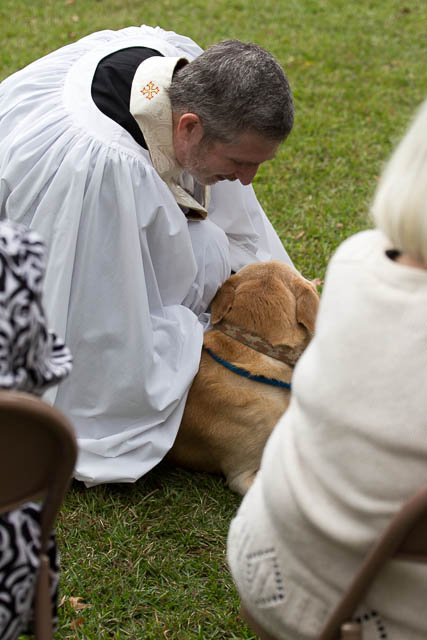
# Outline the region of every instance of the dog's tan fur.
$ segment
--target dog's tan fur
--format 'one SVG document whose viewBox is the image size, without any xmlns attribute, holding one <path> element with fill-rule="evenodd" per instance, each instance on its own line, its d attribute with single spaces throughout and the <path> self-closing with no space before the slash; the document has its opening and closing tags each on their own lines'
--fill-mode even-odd
<svg viewBox="0 0 427 640">
<path fill-rule="evenodd" d="M 251 380 L 236 374 L 215 361 L 204 348 L 199 370 L 191 386 L 182 422 L 174 445 L 167 457 L 170 462 L 200 471 L 222 472 L 233 490 L 244 495 L 251 484 L 259 467 L 263 448 L 276 422 L 288 407 L 291 394 L 288 390 Z M 291 357 L 295 362 L 308 344 L 313 332 L 319 297 L 315 286 L 300 275 L 295 269 L 279 261 L 250 264 L 228 279 L 216 294 L 211 306 L 211 320 L 213 328 L 204 335 L 204 345 L 223 359 L 254 374 L 289 382 L 292 376 L 292 366 L 256 351 L 215 329 L 215 325 L 223 319 L 243 329 L 259 335 L 274 346 L 285 345 L 290 348 Z"/>
</svg>

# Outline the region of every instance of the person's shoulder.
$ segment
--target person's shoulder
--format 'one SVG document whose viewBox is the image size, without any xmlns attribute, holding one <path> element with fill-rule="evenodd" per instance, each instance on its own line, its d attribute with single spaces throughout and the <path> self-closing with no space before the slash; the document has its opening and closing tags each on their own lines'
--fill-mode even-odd
<svg viewBox="0 0 427 640">
<path fill-rule="evenodd" d="M 388 244 L 387 239 L 382 232 L 376 229 L 367 229 L 359 232 L 347 238 L 339 245 L 334 254 L 331 261 L 335 262 L 354 261 L 363 261 L 371 258 L 379 252 L 383 252 L 387 248 Z"/>
</svg>

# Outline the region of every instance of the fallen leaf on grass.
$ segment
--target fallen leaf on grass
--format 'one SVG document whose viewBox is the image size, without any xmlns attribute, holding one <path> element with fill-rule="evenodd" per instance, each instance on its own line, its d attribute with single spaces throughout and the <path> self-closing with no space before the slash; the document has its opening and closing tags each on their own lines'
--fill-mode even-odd
<svg viewBox="0 0 427 640">
<path fill-rule="evenodd" d="M 93 606 L 90 604 L 84 603 L 82 597 L 73 597 L 63 596 L 59 604 L 59 607 L 63 606 L 67 601 L 69 602 L 71 606 L 75 611 L 79 611 L 85 608 L 90 608 Z"/>
<path fill-rule="evenodd" d="M 76 629 L 84 623 L 84 618 L 82 617 L 80 618 L 78 618 L 72 621 L 70 626 L 74 629 Z"/>
<path fill-rule="evenodd" d="M 74 610 L 78 611 L 85 608 L 90 608 L 93 606 L 92 605 L 82 602 L 83 598 L 79 597 L 71 597 L 70 596 L 69 601 Z"/>
<path fill-rule="evenodd" d="M 300 234 L 299 232 L 295 238 L 297 240 L 301 239 L 305 234 L 305 231 L 301 231 Z"/>
</svg>

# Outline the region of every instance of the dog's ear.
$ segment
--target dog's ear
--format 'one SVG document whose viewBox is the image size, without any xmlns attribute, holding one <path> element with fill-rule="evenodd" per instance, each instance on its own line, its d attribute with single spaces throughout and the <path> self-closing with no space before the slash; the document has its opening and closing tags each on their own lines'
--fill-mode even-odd
<svg viewBox="0 0 427 640">
<path fill-rule="evenodd" d="M 235 287 L 233 281 L 233 276 L 223 284 L 216 294 L 211 304 L 211 323 L 214 325 L 221 321 L 232 308 L 235 295 Z"/>
<path fill-rule="evenodd" d="M 302 324 L 312 333 L 314 332 L 316 318 L 319 302 L 319 295 L 315 287 L 315 285 L 308 281 L 298 281 L 297 285 L 298 289 L 296 295 L 296 313 L 297 321 Z"/>
</svg>

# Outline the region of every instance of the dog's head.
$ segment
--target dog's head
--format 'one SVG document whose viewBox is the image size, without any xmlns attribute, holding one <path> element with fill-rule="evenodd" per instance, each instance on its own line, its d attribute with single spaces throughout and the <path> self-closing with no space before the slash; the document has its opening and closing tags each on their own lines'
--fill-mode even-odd
<svg viewBox="0 0 427 640">
<path fill-rule="evenodd" d="M 278 260 L 261 263 L 253 263 L 246 266 L 227 280 L 218 291 L 211 305 L 211 323 L 214 325 L 223 320 L 260 336 L 274 346 L 285 346 L 295 353 L 295 361 L 306 347 L 313 334 L 319 299 L 315 285 L 304 278 L 291 266 Z"/>
</svg>

